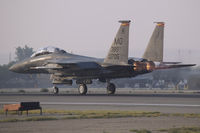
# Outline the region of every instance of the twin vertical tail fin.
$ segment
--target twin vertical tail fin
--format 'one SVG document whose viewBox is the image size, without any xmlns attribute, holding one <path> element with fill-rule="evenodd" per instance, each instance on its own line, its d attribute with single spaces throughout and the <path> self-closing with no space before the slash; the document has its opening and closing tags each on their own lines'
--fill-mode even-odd
<svg viewBox="0 0 200 133">
<path fill-rule="evenodd" d="M 129 30 L 130 20 L 126 20 L 120 21 L 118 21 L 122 24 L 121 25 L 111 46 L 109 50 L 109 52 L 107 56 L 104 60 L 104 65 L 127 65 L 128 63 L 128 55 L 129 39 Z"/>
<path fill-rule="evenodd" d="M 151 61 L 159 62 L 163 62 L 163 49 L 164 33 L 164 22 L 155 22 L 156 24 L 156 26 L 151 37 L 147 47 L 143 55 L 143 58 L 148 60 Z"/>
</svg>

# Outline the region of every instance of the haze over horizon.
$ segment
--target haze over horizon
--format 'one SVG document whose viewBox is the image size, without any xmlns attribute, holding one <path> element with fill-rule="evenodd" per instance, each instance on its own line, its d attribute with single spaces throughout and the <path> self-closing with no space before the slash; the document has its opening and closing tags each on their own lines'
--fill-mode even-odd
<svg viewBox="0 0 200 133">
<path fill-rule="evenodd" d="M 131 20 L 129 44 L 129 57 L 141 57 L 144 51 L 155 26 L 154 21 L 165 21 L 164 46 L 164 60 L 169 61 L 183 61 L 183 62 L 200 64 L 200 46 L 199 48 L 200 40 L 199 34 L 200 30 L 200 15 L 199 0 L 167 0 L 163 1 L 157 0 L 125 0 L 121 1 L 111 0 L 108 1 L 104 0 L 99 1 L 95 0 L 85 0 L 83 1 L 73 0 L 19 0 L 15 1 L 11 0 L 0 0 L 0 47 L 0 64 L 4 64 L 8 63 L 10 52 L 12 55 L 12 59 L 14 59 L 14 52 L 16 47 L 27 45 L 34 48 L 36 50 L 42 47 L 51 46 L 55 46 L 77 54 L 104 58 L 107 53 L 117 31 L 119 27 L 118 20 L 126 19 Z"/>
</svg>

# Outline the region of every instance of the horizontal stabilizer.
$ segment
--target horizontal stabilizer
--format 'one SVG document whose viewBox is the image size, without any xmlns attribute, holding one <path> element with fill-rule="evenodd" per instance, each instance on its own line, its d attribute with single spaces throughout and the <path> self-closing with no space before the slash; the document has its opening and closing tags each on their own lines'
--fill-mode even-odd
<svg viewBox="0 0 200 133">
<path fill-rule="evenodd" d="M 197 65 L 195 64 L 179 64 L 177 65 L 160 65 L 155 67 L 156 70 L 165 69 L 176 68 L 189 67 Z"/>
<path fill-rule="evenodd" d="M 179 64 L 183 62 L 181 62 L 160 62 L 163 64 Z"/>
</svg>

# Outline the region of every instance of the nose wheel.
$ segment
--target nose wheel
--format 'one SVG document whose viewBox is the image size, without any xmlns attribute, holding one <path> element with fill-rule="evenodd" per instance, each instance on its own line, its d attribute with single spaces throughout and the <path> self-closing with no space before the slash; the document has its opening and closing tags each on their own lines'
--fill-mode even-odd
<svg viewBox="0 0 200 133">
<path fill-rule="evenodd" d="M 54 94 L 58 94 L 59 92 L 59 88 L 55 86 L 53 88 L 53 92 Z"/>
<path fill-rule="evenodd" d="M 87 91 L 87 85 L 85 84 L 79 84 L 79 87 L 78 88 L 79 94 L 84 95 L 86 95 Z"/>
<path fill-rule="evenodd" d="M 108 83 L 107 86 L 107 94 L 114 94 L 116 90 L 116 88 L 114 84 L 112 83 Z"/>
</svg>

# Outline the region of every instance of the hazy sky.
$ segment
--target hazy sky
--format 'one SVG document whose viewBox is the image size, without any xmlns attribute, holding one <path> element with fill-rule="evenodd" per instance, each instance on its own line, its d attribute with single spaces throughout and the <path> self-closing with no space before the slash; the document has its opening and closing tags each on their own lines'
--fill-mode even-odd
<svg viewBox="0 0 200 133">
<path fill-rule="evenodd" d="M 14 58 L 15 47 L 27 45 L 36 49 L 47 46 L 56 46 L 64 49 L 69 52 L 91 56 L 100 57 L 105 57 L 119 26 L 118 20 L 124 19 L 128 19 L 132 20 L 130 30 L 129 56 L 141 57 L 155 26 L 154 21 L 162 21 L 166 22 L 164 39 L 164 60 L 169 61 L 181 60 L 179 61 L 198 63 L 200 62 L 200 0 L 0 0 L 0 64 L 8 62 L 8 58 L 10 51 L 12 54 L 12 58 Z"/>
</svg>

